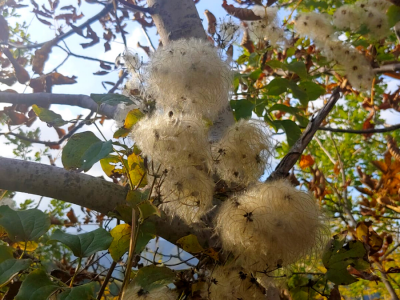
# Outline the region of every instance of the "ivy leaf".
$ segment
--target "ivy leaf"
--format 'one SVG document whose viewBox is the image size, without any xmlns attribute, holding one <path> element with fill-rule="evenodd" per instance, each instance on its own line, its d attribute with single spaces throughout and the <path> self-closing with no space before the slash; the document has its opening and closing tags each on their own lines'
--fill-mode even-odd
<svg viewBox="0 0 400 300">
<path fill-rule="evenodd" d="M 25 278 L 17 295 L 15 298 L 17 300 L 46 300 L 55 292 L 61 288 L 57 284 L 50 280 L 45 271 L 39 269 L 32 272 Z"/>
<path fill-rule="evenodd" d="M 82 159 L 82 169 L 86 172 L 97 162 L 108 155 L 109 154 L 113 151 L 112 142 L 111 140 L 105 142 L 101 141 L 98 142 L 94 144 L 83 154 Z"/>
<path fill-rule="evenodd" d="M 124 103 L 128 105 L 132 105 L 133 103 L 129 98 L 123 95 L 119 94 L 91 94 L 90 96 L 98 105 L 105 104 L 113 106 L 116 106 L 121 103 Z"/>
<path fill-rule="evenodd" d="M 78 133 L 72 136 L 68 141 L 62 152 L 62 161 L 64 168 L 68 170 L 73 169 L 81 169 L 83 161 L 82 159 L 85 154 L 92 146 L 101 141 L 94 133 L 90 131 L 86 131 L 84 132 Z"/>
<path fill-rule="evenodd" d="M 18 274 L 21 271 L 26 269 L 32 264 L 32 260 L 28 259 L 23 259 L 17 260 L 19 259 L 10 258 L 0 263 L 0 288 L 8 284 L 14 276 Z"/>
<path fill-rule="evenodd" d="M 112 241 L 110 246 L 109 249 L 110 254 L 114 261 L 119 261 L 124 254 L 128 251 L 130 242 L 131 232 L 131 226 L 128 224 L 120 224 L 113 228 L 110 232 L 111 236 L 113 237 L 113 241 Z"/>
<path fill-rule="evenodd" d="M 143 251 L 150 240 L 156 237 L 156 225 L 148 220 L 146 221 L 140 225 L 136 243 L 135 252 L 137 254 L 141 253 Z"/>
<path fill-rule="evenodd" d="M 287 141 L 289 145 L 289 147 L 292 147 L 299 138 L 301 135 L 301 131 L 297 124 L 293 121 L 289 120 L 275 120 L 274 123 L 278 128 L 282 128 L 285 132 L 287 136 Z"/>
<path fill-rule="evenodd" d="M 395 5 L 391 5 L 393 6 L 390 6 L 386 13 L 388 18 L 388 20 L 390 27 L 391 27 L 395 26 L 399 21 L 400 23 L 400 6 Z"/>
<path fill-rule="evenodd" d="M 0 226 L 4 228 L 8 235 L 11 240 L 16 241 L 25 241 L 23 242 L 33 241 L 39 239 L 43 234 L 47 232 L 50 227 L 50 219 L 48 215 L 37 209 L 33 209 L 21 211 L 15 211 L 7 206 L 0 206 Z"/>
<path fill-rule="evenodd" d="M 90 282 L 90 283 L 68 289 L 57 296 L 57 300 L 78 300 L 76 299 L 83 300 L 89 300 L 94 299 L 95 292 L 95 288 L 97 284 L 96 282 Z"/>
<path fill-rule="evenodd" d="M 236 121 L 238 121 L 241 119 L 249 119 L 252 115 L 253 109 L 255 108 L 255 104 L 247 100 L 231 100 L 230 103 L 231 107 L 234 111 L 234 116 Z"/>
<path fill-rule="evenodd" d="M 169 284 L 173 282 L 176 276 L 174 271 L 166 267 L 160 266 L 151 265 L 142 268 L 138 271 L 136 276 L 133 281 L 133 284 L 137 285 L 143 288 L 144 290 L 149 292 L 153 290 Z"/>
<path fill-rule="evenodd" d="M 180 238 L 176 243 L 184 250 L 190 253 L 199 253 L 204 251 L 204 248 L 200 245 L 198 241 L 197 236 L 190 234 L 190 235 Z"/>
<path fill-rule="evenodd" d="M 142 202 L 137 206 L 140 214 L 140 219 L 143 220 L 147 219 L 148 218 L 153 215 L 157 215 L 157 216 L 161 217 L 161 213 L 159 209 L 155 206 L 148 200 Z"/>
<path fill-rule="evenodd" d="M 80 258 L 87 257 L 99 251 L 108 249 L 113 239 L 109 232 L 101 228 L 96 229 L 96 230 L 86 233 L 75 235 L 65 233 L 57 229 L 51 236 L 49 241 L 58 241 L 64 244 L 70 248 L 75 256 Z"/>
<path fill-rule="evenodd" d="M 50 125 L 55 127 L 59 127 L 64 125 L 68 123 L 67 121 L 63 120 L 62 116 L 48 109 L 40 107 L 36 105 L 32 105 L 32 108 L 35 113 L 39 118 L 41 121 L 45 122 Z"/>
</svg>

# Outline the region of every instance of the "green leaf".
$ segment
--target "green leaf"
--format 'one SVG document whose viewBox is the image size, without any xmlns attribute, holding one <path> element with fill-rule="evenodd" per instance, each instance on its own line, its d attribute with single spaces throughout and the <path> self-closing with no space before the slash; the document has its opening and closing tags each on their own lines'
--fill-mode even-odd
<svg viewBox="0 0 400 300">
<path fill-rule="evenodd" d="M 140 218 L 142 221 L 148 218 L 153 215 L 157 215 L 157 216 L 161 217 L 161 213 L 159 209 L 155 206 L 148 200 L 145 201 L 137 205 L 140 214 Z"/>
<path fill-rule="evenodd" d="M 119 128 L 118 130 L 114 132 L 113 137 L 114 139 L 123 138 L 127 136 L 128 136 L 128 134 L 132 131 L 129 129 L 127 129 L 123 127 Z"/>
<path fill-rule="evenodd" d="M 280 77 L 276 78 L 275 78 L 271 81 L 269 83 L 266 87 L 268 96 L 269 95 L 278 96 L 282 94 L 283 93 L 285 93 L 290 86 L 290 81 L 284 78 L 278 78 Z"/>
<path fill-rule="evenodd" d="M 120 224 L 113 228 L 110 232 L 110 233 L 113 238 L 113 240 L 109 248 L 109 250 L 110 254 L 114 261 L 119 261 L 124 254 L 128 251 L 130 242 L 131 232 L 131 226 L 128 224 Z"/>
<path fill-rule="evenodd" d="M 45 108 L 40 107 L 36 105 L 32 105 L 32 108 L 35 113 L 39 118 L 41 121 L 45 122 L 50 125 L 55 127 L 59 127 L 69 123 L 63 119 L 61 115 L 54 112 Z"/>
<path fill-rule="evenodd" d="M 34 241 L 40 238 L 43 234 L 47 232 L 50 227 L 50 219 L 48 215 L 37 209 L 32 209 L 21 211 L 15 211 L 7 206 L 0 206 L 0 226 L 3 227 L 12 241 L 24 241 L 22 242 Z"/>
<path fill-rule="evenodd" d="M 105 104 L 113 106 L 115 106 L 121 103 L 124 103 L 128 105 L 132 105 L 133 103 L 129 98 L 123 95 L 119 94 L 91 94 L 90 96 L 98 105 Z"/>
<path fill-rule="evenodd" d="M 300 111 L 298 108 L 284 105 L 285 104 L 274 104 L 269 110 L 270 112 L 275 111 L 281 111 L 294 115 Z"/>
<path fill-rule="evenodd" d="M 0 263 L 1 263 L 6 260 L 14 258 L 13 253 L 13 248 L 10 247 L 6 245 L 0 245 Z"/>
<path fill-rule="evenodd" d="M 327 271 L 324 278 L 338 285 L 347 285 L 355 282 L 358 280 L 350 275 L 347 270 L 348 266 L 350 265 L 359 270 L 364 270 L 370 267 L 367 256 L 367 251 L 362 242 L 353 240 L 345 244 L 345 240 L 347 233 L 343 233 L 335 236 L 331 242 L 329 249 L 327 249 L 323 256 L 323 263 Z"/>
<path fill-rule="evenodd" d="M 260 57 L 258 53 L 254 52 L 250 54 L 248 61 L 249 61 L 249 65 L 254 67 L 258 67 Z"/>
<path fill-rule="evenodd" d="M 68 170 L 73 169 L 79 169 L 82 167 L 83 161 L 82 159 L 85 154 L 92 146 L 100 141 L 93 132 L 89 131 L 85 131 L 87 132 L 78 133 L 72 136 L 68 141 L 62 152 L 62 161 L 64 168 Z"/>
<path fill-rule="evenodd" d="M 68 289 L 57 296 L 57 300 L 89 300 L 94 299 L 95 293 L 95 288 L 97 284 L 96 282 L 90 282 L 90 283 Z"/>
<path fill-rule="evenodd" d="M 12 258 L 4 261 L 0 263 L 0 288 L 3 286 L 7 285 L 11 279 L 21 271 L 26 269 L 32 264 L 32 260 L 28 259 L 23 259 L 19 260 Z"/>
<path fill-rule="evenodd" d="M 255 106 L 255 104 L 247 100 L 231 100 L 230 103 L 231 107 L 234 111 L 234 116 L 236 121 L 238 121 L 241 119 L 249 119 L 252 115 L 253 110 Z"/>
<path fill-rule="evenodd" d="M 296 61 L 287 65 L 287 68 L 291 71 L 297 74 L 300 78 L 305 79 L 308 77 L 308 73 L 305 65 L 303 61 Z"/>
<path fill-rule="evenodd" d="M 297 124 L 293 121 L 289 120 L 275 120 L 274 123 L 276 124 L 277 128 L 278 126 L 284 130 L 287 136 L 287 141 L 289 145 L 289 147 L 292 147 L 299 138 L 301 135 L 301 131 Z"/>
<path fill-rule="evenodd" d="M 325 88 L 318 84 L 311 81 L 301 81 L 299 85 L 306 93 L 308 97 L 308 101 L 312 101 L 317 99 L 321 96 L 325 94 Z"/>
<path fill-rule="evenodd" d="M 51 281 L 44 270 L 39 269 L 32 272 L 27 276 L 23 282 L 17 295 L 15 298 L 17 300 L 46 300 L 55 292 L 61 288 L 58 285 Z"/>
<path fill-rule="evenodd" d="M 198 242 L 197 236 L 190 234 L 190 235 L 180 238 L 176 243 L 184 250 L 190 253 L 199 253 L 205 250 L 204 249 Z"/>
<path fill-rule="evenodd" d="M 391 5 L 393 6 L 390 6 L 386 13 L 388 18 L 388 20 L 390 27 L 392 27 L 398 23 L 399 21 L 400 23 L 400 6 L 395 5 Z"/>
<path fill-rule="evenodd" d="M 253 80 L 254 81 L 256 81 L 259 77 L 261 75 L 262 71 L 261 69 L 258 69 L 254 71 L 249 75 L 249 78 Z"/>
<path fill-rule="evenodd" d="M 126 197 L 126 202 L 127 202 L 133 207 L 137 206 L 140 203 L 146 200 L 148 200 L 147 199 L 149 195 L 149 191 L 142 191 L 144 192 L 137 190 L 129 190 Z"/>
<path fill-rule="evenodd" d="M 274 69 L 282 69 L 286 70 L 288 69 L 287 65 L 281 62 L 282 61 L 275 60 L 271 60 L 267 62 L 266 63 L 265 65 L 269 66 Z"/>
<path fill-rule="evenodd" d="M 156 228 L 155 224 L 147 220 L 139 226 L 139 230 L 136 243 L 135 252 L 137 254 L 141 253 L 143 251 L 150 240 L 156 237 Z"/>
<path fill-rule="evenodd" d="M 133 281 L 133 283 L 141 287 L 146 291 L 150 292 L 151 290 L 156 289 L 169 284 L 173 282 L 176 276 L 174 271 L 166 267 L 159 267 L 154 265 L 150 265 L 142 268 L 138 271 L 136 276 Z"/>
<path fill-rule="evenodd" d="M 97 162 L 108 155 L 109 154 L 113 151 L 112 142 L 111 140 L 110 140 L 106 142 L 100 141 L 94 144 L 86 151 L 82 157 L 82 169 L 86 172 Z"/>
<path fill-rule="evenodd" d="M 307 93 L 300 87 L 294 82 L 290 82 L 290 86 L 294 98 L 299 99 L 302 105 L 306 107 L 308 103 L 309 99 Z"/>
<path fill-rule="evenodd" d="M 58 241 L 64 244 L 70 248 L 75 256 L 80 258 L 89 256 L 99 251 L 108 249 L 113 239 L 109 232 L 101 228 L 96 229 L 96 230 L 86 233 L 75 235 L 65 233 L 57 229 L 51 236 L 49 241 Z"/>
</svg>

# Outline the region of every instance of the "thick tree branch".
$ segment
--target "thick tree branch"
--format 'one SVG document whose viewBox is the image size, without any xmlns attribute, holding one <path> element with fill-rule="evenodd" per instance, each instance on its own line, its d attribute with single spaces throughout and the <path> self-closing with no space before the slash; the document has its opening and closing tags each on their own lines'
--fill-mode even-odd
<svg viewBox="0 0 400 300">
<path fill-rule="evenodd" d="M 383 65 L 377 68 L 374 68 L 374 72 L 377 73 L 394 72 L 400 71 L 400 63 L 395 63 L 391 64 Z"/>
<path fill-rule="evenodd" d="M 83 29 L 90 25 L 96 21 L 103 17 L 110 12 L 113 8 L 113 4 L 111 3 L 105 6 L 99 13 L 94 16 L 90 18 L 79 26 L 77 28 Z M 10 47 L 22 49 L 30 49 L 39 48 L 43 46 L 47 41 L 44 42 L 35 44 L 26 45 L 22 45 L 10 43 L 8 44 Z M 55 39 L 58 42 L 76 33 L 75 31 L 71 29 L 71 30 L 63 34 L 56 36 Z"/>
<path fill-rule="evenodd" d="M 136 5 L 133 4 L 123 0 L 117 0 L 118 2 L 127 8 L 133 11 L 144 13 L 147 13 L 152 14 L 152 9 L 147 7 L 143 7 Z"/>
<path fill-rule="evenodd" d="M 117 205 L 126 204 L 125 200 L 128 190 L 121 186 L 92 176 L 38 163 L 0 157 L 0 189 L 28 193 L 53 198 L 86 207 L 93 210 L 106 214 L 114 210 Z M 191 228 L 182 221 L 177 218 L 170 220 L 164 215 L 162 218 L 158 217 L 153 217 L 151 222 L 155 223 L 157 230 L 157 235 L 175 244 L 178 239 L 195 231 L 200 243 L 206 247 L 211 244 L 211 230 L 205 230 L 202 228 Z"/>
<path fill-rule="evenodd" d="M 91 110 L 92 111 L 104 115 L 109 118 L 113 118 L 116 108 L 115 106 L 105 105 L 98 106 L 96 102 L 92 100 L 89 96 L 83 95 L 61 94 L 42 93 L 24 94 L 12 93 L 4 92 L 0 92 L 0 103 L 20 104 L 24 104 L 30 106 L 34 104 L 41 106 L 46 106 L 52 104 L 76 106 Z"/>
<path fill-rule="evenodd" d="M 319 129 L 322 122 L 333 108 L 340 97 L 340 87 L 337 87 L 333 92 L 329 100 L 326 104 L 320 111 L 316 117 L 311 120 L 299 139 L 285 156 L 280 162 L 272 174 L 268 177 L 267 181 L 270 181 L 278 179 L 287 177 L 292 167 L 294 166 L 306 147 L 310 142 L 318 129 Z"/>
</svg>

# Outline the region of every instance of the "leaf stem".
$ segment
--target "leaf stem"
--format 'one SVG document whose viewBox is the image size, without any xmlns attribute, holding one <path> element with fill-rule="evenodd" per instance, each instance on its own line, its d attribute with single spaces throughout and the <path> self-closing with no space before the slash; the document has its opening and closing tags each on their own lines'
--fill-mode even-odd
<svg viewBox="0 0 400 300">
<path fill-rule="evenodd" d="M 78 264 L 76 268 L 73 276 L 70 283 L 70 287 L 73 287 L 73 283 L 77 274 L 78 274 L 78 272 L 81 267 L 82 257 L 79 257 L 78 260 Z"/>
</svg>

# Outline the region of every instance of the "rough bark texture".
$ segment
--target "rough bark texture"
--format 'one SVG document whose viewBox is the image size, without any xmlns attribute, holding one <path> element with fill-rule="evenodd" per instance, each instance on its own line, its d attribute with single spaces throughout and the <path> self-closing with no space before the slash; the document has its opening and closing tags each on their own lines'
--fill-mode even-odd
<svg viewBox="0 0 400 300">
<path fill-rule="evenodd" d="M 113 118 L 116 108 L 116 106 L 104 105 L 98 106 L 98 104 L 87 95 L 59 94 L 42 93 L 24 94 L 13 93 L 5 92 L 0 92 L 0 103 L 21 104 L 25 104 L 31 106 L 34 104 L 41 106 L 45 106 L 52 104 L 66 105 L 75 106 L 81 107 L 106 116 L 110 118 Z"/>
<path fill-rule="evenodd" d="M 147 0 L 148 5 L 152 11 L 152 16 L 163 44 L 166 44 L 170 41 L 181 39 L 197 38 L 202 39 L 206 39 L 207 37 L 204 30 L 198 13 L 193 0 Z"/>
</svg>

